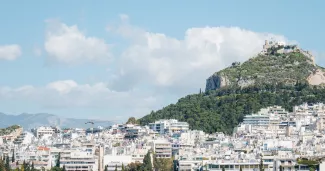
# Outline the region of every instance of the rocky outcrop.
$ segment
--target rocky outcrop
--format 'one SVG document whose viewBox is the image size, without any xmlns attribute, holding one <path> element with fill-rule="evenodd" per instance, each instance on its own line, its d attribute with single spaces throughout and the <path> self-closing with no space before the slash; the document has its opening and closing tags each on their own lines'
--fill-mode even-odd
<svg viewBox="0 0 325 171">
<path fill-rule="evenodd" d="M 221 76 L 217 74 L 215 74 L 211 76 L 206 80 L 206 91 L 219 89 L 219 88 L 230 85 L 230 82 L 226 76 Z"/>
<path fill-rule="evenodd" d="M 248 80 L 242 79 L 240 79 L 237 83 L 238 86 L 244 88 L 242 87 L 246 87 L 254 84 L 255 82 L 255 80 L 251 79 L 246 79 Z"/>
<path fill-rule="evenodd" d="M 308 83 L 311 85 L 318 85 L 325 84 L 325 72 L 319 69 L 318 69 L 310 75 L 309 76 L 307 79 Z"/>
</svg>

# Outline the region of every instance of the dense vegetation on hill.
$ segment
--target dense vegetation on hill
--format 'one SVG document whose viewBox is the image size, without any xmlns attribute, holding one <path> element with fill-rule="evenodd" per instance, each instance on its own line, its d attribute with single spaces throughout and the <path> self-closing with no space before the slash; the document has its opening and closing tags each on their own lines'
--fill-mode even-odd
<svg viewBox="0 0 325 171">
<path fill-rule="evenodd" d="M 234 127 L 238 125 L 243 119 L 245 115 L 257 112 L 262 108 L 274 105 L 279 105 L 290 111 L 294 105 L 299 105 L 305 102 L 313 103 L 320 102 L 325 102 L 325 90 L 323 84 L 315 86 L 310 85 L 307 78 L 318 70 L 324 71 L 322 67 L 315 65 L 311 56 L 293 46 L 294 51 L 287 53 L 278 53 L 282 47 L 270 48 L 267 54 L 260 54 L 241 64 L 236 61 L 229 67 L 217 72 L 207 79 L 207 87 L 204 93 L 189 95 L 178 100 L 177 104 L 172 104 L 162 109 L 155 112 L 153 111 L 148 115 L 138 120 L 142 125 L 152 122 L 159 119 L 176 119 L 188 122 L 191 129 L 195 129 L 202 130 L 209 133 L 216 132 L 232 133 Z"/>
<path fill-rule="evenodd" d="M 325 89 L 314 86 L 310 86 L 306 83 L 297 83 L 291 86 L 282 84 L 279 84 L 253 85 L 245 88 L 235 87 L 227 87 L 216 90 L 209 91 L 205 93 L 189 95 L 179 100 L 176 104 L 172 104 L 162 109 L 145 116 L 139 120 L 141 124 L 146 124 L 154 121 L 158 119 L 177 119 L 181 121 L 187 121 L 190 125 L 191 129 L 196 129 L 211 133 L 219 131 L 224 132 L 229 134 L 232 133 L 234 127 L 240 122 L 246 114 L 257 112 L 262 108 L 274 105 L 278 105 L 282 106 L 291 112 L 293 106 L 302 104 L 304 102 L 314 103 L 319 102 L 325 102 Z"/>
<path fill-rule="evenodd" d="M 259 57 L 252 58 L 245 62 L 241 65 L 234 65 L 231 67 L 225 69 L 220 72 L 226 75 L 229 80 L 233 82 L 237 82 L 239 80 L 245 80 L 254 79 L 256 83 L 267 83 L 277 82 L 294 83 L 298 80 L 304 80 L 310 75 L 310 71 L 318 68 L 312 64 L 311 59 L 307 58 L 301 53 L 290 53 L 288 54 L 282 54 L 266 56 L 264 55 L 257 56 Z M 299 70 L 301 72 L 295 72 Z"/>
</svg>

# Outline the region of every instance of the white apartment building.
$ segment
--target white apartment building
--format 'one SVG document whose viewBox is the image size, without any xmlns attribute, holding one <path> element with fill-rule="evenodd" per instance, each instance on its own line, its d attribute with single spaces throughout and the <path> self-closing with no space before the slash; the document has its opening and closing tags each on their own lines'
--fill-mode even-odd
<svg viewBox="0 0 325 171">
<path fill-rule="evenodd" d="M 40 138 L 45 137 L 43 136 L 48 137 L 52 136 L 56 133 L 58 133 L 58 128 L 52 127 L 43 126 L 39 127 L 31 131 L 34 133 L 35 137 Z"/>
<path fill-rule="evenodd" d="M 254 114 L 252 115 L 246 115 L 244 118 L 243 123 L 244 125 L 261 126 L 268 126 L 270 122 L 270 117 L 268 115 L 260 114 Z"/>
<path fill-rule="evenodd" d="M 189 130 L 189 124 L 186 122 L 178 122 L 180 121 L 173 119 L 169 119 L 171 120 L 159 120 L 153 123 L 150 123 L 149 126 L 150 129 L 155 131 L 161 134 L 167 133 L 180 132 L 185 132 Z"/>
<path fill-rule="evenodd" d="M 154 154 L 155 153 L 157 158 L 171 158 L 172 156 L 172 144 L 169 142 L 165 140 L 154 140 L 152 144 L 152 149 L 154 150 Z"/>
<path fill-rule="evenodd" d="M 223 168 L 226 170 L 239 171 L 241 167 L 243 171 L 258 171 L 260 168 L 260 162 L 255 160 L 256 161 L 250 161 L 232 162 L 224 162 L 220 161 L 208 163 L 206 166 L 202 166 L 203 171 L 204 170 L 213 171 L 222 171 L 222 167 Z M 264 164 L 264 171 L 273 171 L 273 166 L 272 166 L 268 164 Z"/>
<path fill-rule="evenodd" d="M 75 149 L 77 150 L 71 150 L 63 151 L 64 152 L 60 153 L 61 157 L 60 162 L 60 167 L 61 167 L 65 166 L 66 170 L 69 171 L 94 171 L 98 170 L 98 160 L 96 159 L 94 154 L 80 149 Z"/>
</svg>

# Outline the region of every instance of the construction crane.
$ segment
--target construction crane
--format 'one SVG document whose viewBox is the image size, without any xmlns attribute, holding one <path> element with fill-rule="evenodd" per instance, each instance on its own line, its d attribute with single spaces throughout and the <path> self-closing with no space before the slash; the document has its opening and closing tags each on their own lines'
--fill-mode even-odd
<svg viewBox="0 0 325 171">
<path fill-rule="evenodd" d="M 92 130 L 91 140 L 93 143 L 93 138 L 94 134 L 93 136 L 94 130 L 93 132 L 94 128 L 94 122 L 93 121 L 89 121 L 84 124 L 92 124 L 91 130 Z"/>
<path fill-rule="evenodd" d="M 92 129 L 92 133 L 93 135 L 94 123 L 93 121 L 89 121 L 84 124 L 92 124 L 92 128 L 90 129 Z"/>
</svg>

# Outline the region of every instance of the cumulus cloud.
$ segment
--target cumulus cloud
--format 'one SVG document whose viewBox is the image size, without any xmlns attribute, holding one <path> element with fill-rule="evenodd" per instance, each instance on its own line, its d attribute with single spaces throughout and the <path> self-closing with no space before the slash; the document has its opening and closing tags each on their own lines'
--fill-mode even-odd
<svg viewBox="0 0 325 171">
<path fill-rule="evenodd" d="M 110 110 L 117 109 L 127 109 L 123 116 L 130 114 L 134 115 L 139 114 L 136 110 L 142 114 L 148 111 L 156 105 L 156 97 L 153 97 L 148 94 L 134 90 L 130 91 L 121 92 L 110 90 L 107 86 L 107 84 L 101 82 L 93 84 L 79 84 L 72 80 L 62 80 L 58 81 L 52 82 L 46 85 L 38 87 L 27 85 L 19 87 L 0 87 L 0 100 L 22 100 L 32 102 L 46 108 L 105 108 Z"/>
<path fill-rule="evenodd" d="M 48 27 L 46 31 L 46 38 L 44 46 L 45 50 L 51 58 L 60 63 L 67 64 L 79 64 L 87 62 L 105 62 L 110 61 L 112 56 L 110 52 L 110 48 L 108 44 L 102 39 L 94 37 L 87 36 L 82 32 L 79 29 L 76 25 L 69 26 L 63 23 L 52 20 L 47 21 Z"/>
<path fill-rule="evenodd" d="M 259 33 L 237 27 L 200 27 L 187 29 L 182 39 L 174 38 L 162 33 L 150 32 L 134 26 L 127 22 L 128 17 L 123 17 L 122 24 L 114 30 L 116 32 L 131 42 L 131 44 L 122 54 L 119 62 L 119 69 L 117 73 L 118 76 L 114 83 L 116 87 L 120 88 L 124 87 L 127 89 L 145 81 L 157 88 L 184 94 L 189 93 L 197 92 L 200 87 L 205 87 L 205 79 L 215 72 L 228 66 L 235 61 L 242 62 L 255 55 L 260 51 L 265 40 L 272 38 L 281 41 L 287 41 L 285 37 L 268 33 Z M 124 84 L 125 80 L 128 84 Z"/>
<path fill-rule="evenodd" d="M 13 45 L 3 45 L 1 46 L 0 44 L 0 59 L 7 60 L 14 60 L 22 54 L 20 46 L 15 44 L 11 44 Z"/>
</svg>

